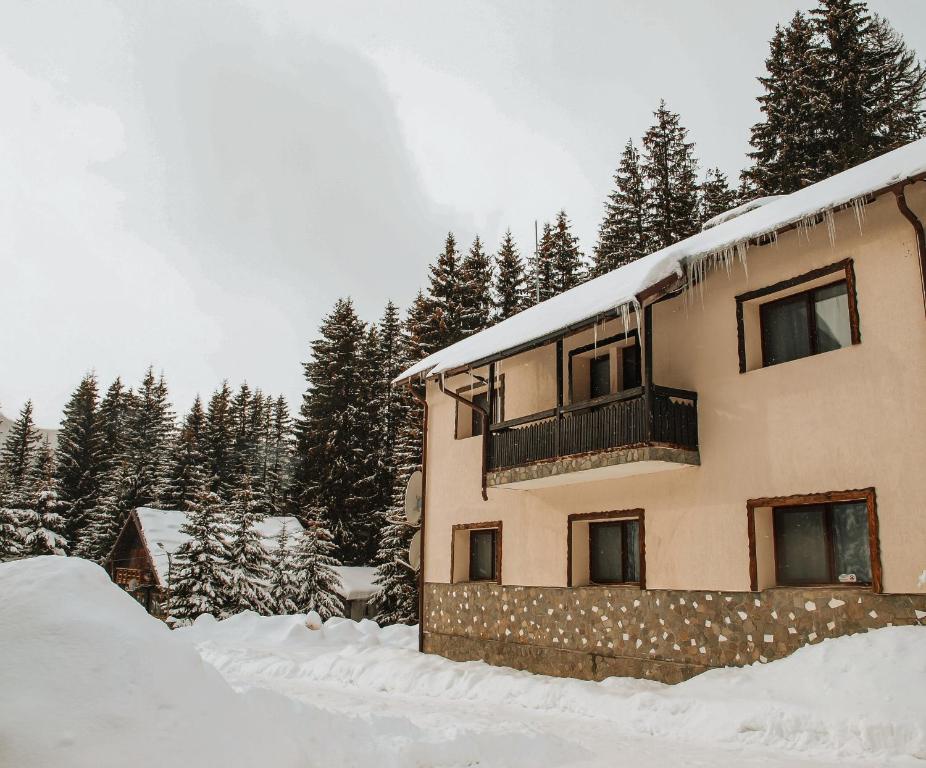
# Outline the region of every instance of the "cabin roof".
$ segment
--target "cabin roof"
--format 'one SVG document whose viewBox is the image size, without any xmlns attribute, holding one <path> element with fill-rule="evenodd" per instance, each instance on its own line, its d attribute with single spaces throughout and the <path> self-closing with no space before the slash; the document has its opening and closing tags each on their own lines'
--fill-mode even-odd
<svg viewBox="0 0 926 768">
<path fill-rule="evenodd" d="M 337 591 L 344 600 L 367 600 L 380 589 L 376 582 L 376 568 L 369 566 L 337 566 L 334 568 L 340 579 L 341 585 Z"/>
<path fill-rule="evenodd" d="M 785 195 L 719 223 L 690 237 L 531 307 L 502 322 L 443 349 L 416 363 L 396 377 L 395 382 L 459 371 L 510 355 L 532 342 L 538 343 L 553 334 L 588 324 L 603 315 L 621 313 L 626 318 L 631 308 L 640 306 L 646 296 L 691 284 L 693 273 L 722 261 L 726 263 L 736 254 L 745 259 L 745 250 L 751 243 L 771 241 L 778 233 L 797 226 L 809 226 L 843 208 L 854 204 L 861 219 L 861 206 L 877 195 L 903 184 L 926 177 L 926 139 L 921 139 L 793 193 Z"/>
</svg>

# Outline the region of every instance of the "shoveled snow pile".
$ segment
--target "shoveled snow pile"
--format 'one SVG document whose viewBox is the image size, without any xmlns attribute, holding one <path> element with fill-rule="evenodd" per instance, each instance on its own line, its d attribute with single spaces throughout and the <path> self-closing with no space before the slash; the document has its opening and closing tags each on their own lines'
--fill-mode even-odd
<svg viewBox="0 0 926 768">
<path fill-rule="evenodd" d="M 768 664 L 713 670 L 677 686 L 617 677 L 598 683 L 539 676 L 475 662 L 456 663 L 437 656 L 417 654 L 416 628 L 390 627 L 381 629 L 374 623 L 330 619 L 319 632 L 304 629 L 301 616 L 267 618 L 244 614 L 219 622 L 207 618 L 180 632 L 236 687 L 311 692 L 320 684 L 402 698 L 426 698 L 436 703 L 461 702 L 491 713 L 507 706 L 555 715 L 608 721 L 619 744 L 622 733 L 716 744 L 761 746 L 823 757 L 881 759 L 902 756 L 926 758 L 926 628 L 897 627 L 825 641 L 802 649 L 786 659 Z"/>
<path fill-rule="evenodd" d="M 234 768 L 307 766 L 306 751 L 296 743 L 294 721 L 285 719 L 288 701 L 266 692 L 236 693 L 196 652 L 111 582 L 102 568 L 82 559 L 49 556 L 0 564 L 0 764 L 18 768 L 139 766 L 220 766 Z"/>
</svg>

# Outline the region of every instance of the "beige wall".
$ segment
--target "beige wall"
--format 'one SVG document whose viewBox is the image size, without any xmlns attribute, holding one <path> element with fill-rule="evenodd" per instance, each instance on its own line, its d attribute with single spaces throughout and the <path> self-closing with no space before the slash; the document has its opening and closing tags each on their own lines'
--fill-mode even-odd
<svg viewBox="0 0 926 768">
<path fill-rule="evenodd" d="M 527 490 L 489 489 L 489 502 L 481 500 L 481 439 L 454 440 L 454 402 L 428 383 L 430 409 L 425 577 L 428 582 L 448 582 L 452 524 L 494 520 L 504 521 L 503 576 L 505 584 L 562 586 L 566 583 L 566 527 L 568 514 L 642 507 L 646 513 L 646 568 L 648 588 L 744 590 L 749 588 L 746 499 L 875 486 L 877 494 L 884 591 L 923 592 L 916 578 L 926 567 L 926 399 L 918 397 L 926 380 L 926 321 L 913 229 L 898 211 L 892 195 L 867 206 L 861 234 L 852 209 L 836 214 L 836 242 L 831 246 L 825 224 L 812 229 L 809 240 L 797 231 L 782 234 L 777 244 L 749 249 L 748 274 L 741 266 L 713 272 L 699 291 L 653 306 L 655 383 L 698 391 L 701 466 L 656 474 Z M 734 296 L 849 257 L 854 259 L 862 344 L 781 365 L 739 373 Z M 556 403 L 553 344 L 504 361 L 499 368 L 506 376 L 506 419 L 551 407 Z M 906 192 L 912 208 L 926 221 L 926 183 Z M 600 338 L 623 330 L 619 322 L 611 322 Z M 589 331 L 566 348 L 589 342 Z M 447 385 L 463 386 L 466 376 Z"/>
</svg>

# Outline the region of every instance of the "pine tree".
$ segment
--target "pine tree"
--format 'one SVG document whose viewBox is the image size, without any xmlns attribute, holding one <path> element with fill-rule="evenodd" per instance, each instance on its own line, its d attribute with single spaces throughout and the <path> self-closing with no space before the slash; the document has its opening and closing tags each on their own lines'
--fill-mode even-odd
<svg viewBox="0 0 926 768">
<path fill-rule="evenodd" d="M 461 313 L 461 294 L 460 259 L 453 233 L 448 233 L 443 251 L 439 255 L 435 263 L 430 266 L 429 286 L 426 298 L 427 314 L 422 330 L 425 345 L 432 352 L 449 346 L 462 338 Z"/>
<path fill-rule="evenodd" d="M 562 209 L 557 215 L 555 226 L 552 230 L 552 248 L 551 253 L 554 278 L 554 291 L 558 294 L 577 286 L 586 280 L 588 276 L 588 270 L 584 256 L 579 248 L 578 238 L 573 235 L 566 212 Z"/>
<path fill-rule="evenodd" d="M 22 553 L 29 555 L 66 555 L 68 550 L 65 518 L 62 513 L 66 505 L 59 500 L 54 481 L 54 459 L 46 436 L 43 446 L 38 452 L 33 466 L 30 471 L 29 483 L 34 497 L 20 516 L 23 540 Z"/>
<path fill-rule="evenodd" d="M 764 119 L 752 127 L 750 143 L 753 148 L 749 155 L 754 165 L 742 173 L 743 186 L 747 197 L 787 194 L 801 188 L 816 178 L 821 147 L 822 109 L 820 89 L 819 60 L 810 23 L 804 14 L 797 11 L 787 28 L 777 27 L 770 43 L 770 52 L 766 62 L 767 75 L 757 78 L 765 91 L 758 99 Z"/>
<path fill-rule="evenodd" d="M 232 395 L 227 380 L 222 382 L 221 387 L 213 393 L 208 406 L 206 418 L 206 453 L 210 463 L 211 488 L 223 498 L 227 498 L 233 485 L 233 449 L 235 437 L 231 405 Z"/>
<path fill-rule="evenodd" d="M 102 439 L 98 412 L 99 402 L 96 376 L 91 373 L 84 376 L 64 408 L 64 416 L 58 436 L 56 455 L 56 489 L 63 505 L 66 509 L 65 516 L 68 521 L 68 538 L 73 546 L 77 546 L 87 522 L 87 511 L 95 504 L 102 472 Z"/>
<path fill-rule="evenodd" d="M 128 410 L 126 452 L 126 467 L 129 486 L 126 497 L 129 509 L 160 503 L 165 495 L 169 476 L 170 458 L 174 428 L 173 414 L 169 403 L 166 383 L 163 376 L 155 377 L 153 368 L 149 368 Z"/>
<path fill-rule="evenodd" d="M 705 179 L 701 186 L 701 218 L 702 224 L 707 221 L 734 208 L 737 204 L 736 192 L 730 188 L 725 174 L 718 167 L 708 170 Z"/>
<path fill-rule="evenodd" d="M 173 559 L 170 604 L 171 614 L 184 623 L 189 623 L 202 613 L 209 613 L 221 618 L 226 600 L 229 581 L 227 562 L 229 558 L 227 539 L 227 527 L 221 499 L 216 493 L 205 487 L 200 490 L 191 506 L 185 522 L 179 531 L 189 537 L 178 549 Z"/>
<path fill-rule="evenodd" d="M 99 491 L 96 496 L 93 504 L 87 511 L 86 518 L 87 522 L 80 539 L 73 551 L 74 555 L 103 564 L 112 549 L 128 512 L 128 506 L 124 497 L 127 486 L 124 465 L 117 463 L 104 474 Z"/>
<path fill-rule="evenodd" d="M 639 154 L 632 141 L 628 140 L 613 178 L 614 187 L 605 204 L 605 215 L 600 227 L 594 255 L 593 276 L 600 276 L 648 254 L 649 240 L 646 228 L 648 207 L 648 201 L 641 168 Z"/>
<path fill-rule="evenodd" d="M 333 617 L 343 617 L 343 602 L 337 588 L 340 583 L 339 576 L 334 569 L 340 564 L 334 556 L 335 547 L 330 533 L 324 526 L 324 510 L 316 507 L 308 509 L 306 514 L 307 524 L 305 532 L 298 544 L 294 556 L 294 571 L 299 590 L 296 601 L 300 611 L 316 611 L 323 620 Z"/>
<path fill-rule="evenodd" d="M 258 526 L 264 519 L 261 502 L 254 494 L 250 485 L 249 474 L 245 472 L 229 507 L 229 535 L 227 573 L 228 582 L 225 594 L 225 613 L 234 614 L 249 610 L 265 615 L 272 613 L 273 606 L 268 587 L 270 579 L 270 559 L 262 541 Z"/>
<path fill-rule="evenodd" d="M 231 424 L 234 437 L 231 456 L 232 478 L 238 482 L 253 467 L 257 465 L 257 451 L 255 415 L 259 418 L 259 410 L 262 403 L 260 393 L 252 393 L 246 382 L 241 385 L 231 401 Z M 232 494 L 236 488 L 231 489 Z"/>
<path fill-rule="evenodd" d="M 0 475 L 6 498 L 0 500 L 7 508 L 17 508 L 26 507 L 33 499 L 33 485 L 34 475 L 33 468 L 39 456 L 39 446 L 42 440 L 41 434 L 33 422 L 33 405 L 30 399 L 22 408 L 17 419 L 13 422 L 0 451 Z"/>
<path fill-rule="evenodd" d="M 643 152 L 642 173 L 647 185 L 649 203 L 647 213 L 646 228 L 650 236 L 650 244 L 653 249 L 664 248 L 696 233 L 700 227 L 697 180 L 696 176 L 697 164 L 693 152 L 693 144 L 687 141 L 687 130 L 681 126 L 679 116 L 667 108 L 665 102 L 661 101 L 659 107 L 654 113 L 656 120 L 643 137 Z"/>
<path fill-rule="evenodd" d="M 264 485 L 271 514 L 279 514 L 287 504 L 286 493 L 289 483 L 292 466 L 292 421 L 286 399 L 280 396 L 272 403 L 271 422 Z"/>
<path fill-rule="evenodd" d="M 271 564 L 270 589 L 271 604 L 275 615 L 289 615 L 300 611 L 296 602 L 299 596 L 299 585 L 294 577 L 294 568 L 293 553 L 286 524 L 284 521 L 276 539 L 276 546 L 270 554 Z"/>
<path fill-rule="evenodd" d="M 18 511 L 6 507 L 0 501 L 0 562 L 17 557 L 21 554 L 22 544 L 22 534 Z"/>
<path fill-rule="evenodd" d="M 496 268 L 493 292 L 494 322 L 500 322 L 518 313 L 530 305 L 529 294 L 524 265 L 510 230 L 507 230 L 495 259 Z"/>
<path fill-rule="evenodd" d="M 340 299 L 321 325 L 320 338 L 313 342 L 310 361 L 303 365 L 308 385 L 296 424 L 297 454 L 294 482 L 294 502 L 301 506 L 322 509 L 324 525 L 334 536 L 335 550 L 342 562 L 354 565 L 365 564 L 371 544 L 369 537 L 369 519 L 371 490 L 368 457 L 363 454 L 368 450 L 369 413 L 365 399 L 368 383 L 364 378 L 365 368 L 362 356 L 366 334 L 364 326 L 357 316 L 350 299 Z"/>
<path fill-rule="evenodd" d="M 113 465 L 125 461 L 128 426 L 128 416 L 133 398 L 131 392 L 124 389 L 121 380 L 118 376 L 108 389 L 100 404 L 98 417 L 100 438 L 100 459 L 101 471 L 105 472 L 113 467 Z"/>
<path fill-rule="evenodd" d="M 462 338 L 471 335 L 487 327 L 492 321 L 492 265 L 480 239 L 477 235 L 468 253 L 461 262 L 459 271 L 460 285 L 460 325 Z"/>
<path fill-rule="evenodd" d="M 556 295 L 556 279 L 553 250 L 554 246 L 554 235 L 553 230 L 549 222 L 545 222 L 536 253 L 532 256 L 530 263 L 528 292 L 532 304 L 542 302 Z"/>
<path fill-rule="evenodd" d="M 210 468 L 206 452 L 206 418 L 200 397 L 197 395 L 189 412 L 185 417 L 176 438 L 172 451 L 171 469 L 163 500 L 165 507 L 172 509 L 185 510 L 205 481 Z"/>
</svg>

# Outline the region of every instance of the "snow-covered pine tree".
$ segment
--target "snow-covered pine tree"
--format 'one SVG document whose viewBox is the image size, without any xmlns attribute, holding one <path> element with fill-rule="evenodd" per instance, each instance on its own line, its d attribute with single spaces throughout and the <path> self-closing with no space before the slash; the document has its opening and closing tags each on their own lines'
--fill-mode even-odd
<svg viewBox="0 0 926 768">
<path fill-rule="evenodd" d="M 463 338 L 460 319 L 461 309 L 460 303 L 461 297 L 460 258 L 454 234 L 448 233 L 443 250 L 429 269 L 429 284 L 427 294 L 425 298 L 428 310 L 422 333 L 426 346 L 432 351 L 437 351 Z"/>
<path fill-rule="evenodd" d="M 545 222 L 536 252 L 529 261 L 528 284 L 528 294 L 531 305 L 547 300 L 556 294 L 556 278 L 553 253 L 554 241 L 553 229 L 549 222 Z"/>
<path fill-rule="evenodd" d="M 222 499 L 205 485 L 190 505 L 185 523 L 180 528 L 180 532 L 190 537 L 178 549 L 172 560 L 170 607 L 171 614 L 182 622 L 189 623 L 202 613 L 209 613 L 221 618 L 228 588 L 228 532 Z"/>
<path fill-rule="evenodd" d="M 127 505 L 123 497 L 127 484 L 125 476 L 125 466 L 121 463 L 115 463 L 104 475 L 98 492 L 95 497 L 93 505 L 86 511 L 87 524 L 83 530 L 80 540 L 72 551 L 74 555 L 102 564 L 112 550 L 128 511 Z"/>
<path fill-rule="evenodd" d="M 67 505 L 59 500 L 54 481 L 54 458 L 47 437 L 39 450 L 30 473 L 30 485 L 33 495 L 31 502 L 20 514 L 22 545 L 22 554 L 35 556 L 42 555 L 66 555 L 68 551 L 68 542 L 66 536 L 66 520 L 62 513 Z"/>
<path fill-rule="evenodd" d="M 718 168 L 714 168 L 707 171 L 705 179 L 701 185 L 701 219 L 702 223 L 730 210 L 738 204 L 736 192 L 729 186 L 726 175 Z"/>
<path fill-rule="evenodd" d="M 493 290 L 493 322 L 500 322 L 518 313 L 530 305 L 528 285 L 524 265 L 509 228 L 506 232 L 495 258 L 495 278 Z"/>
<path fill-rule="evenodd" d="M 168 399 L 167 385 L 163 376 L 155 377 L 153 368 L 149 367 L 138 391 L 132 400 L 128 413 L 126 451 L 126 467 L 129 484 L 126 500 L 129 509 L 161 503 L 168 483 L 174 428 L 174 417 Z"/>
<path fill-rule="evenodd" d="M 820 152 L 822 96 L 820 92 L 819 62 L 812 28 L 806 16 L 798 10 L 787 27 L 777 26 L 770 44 L 770 51 L 766 63 L 766 74 L 758 78 L 764 92 L 757 98 L 764 118 L 752 127 L 750 140 L 752 165 L 741 173 L 744 199 L 775 194 L 787 194 L 803 187 L 818 177 L 817 166 Z"/>
<path fill-rule="evenodd" d="M 121 379 L 117 377 L 107 390 L 100 403 L 98 415 L 100 437 L 100 462 L 103 472 L 107 471 L 115 464 L 125 461 L 126 444 L 128 428 L 127 424 L 132 395 L 124 389 Z"/>
<path fill-rule="evenodd" d="M 273 612 L 272 600 L 269 592 L 270 572 L 270 556 L 262 541 L 258 527 L 264 519 L 263 503 L 253 492 L 250 483 L 250 473 L 246 468 L 235 490 L 232 501 L 228 508 L 228 522 L 229 528 L 227 574 L 228 581 L 224 598 L 224 612 L 229 615 L 251 610 L 267 616 Z"/>
<path fill-rule="evenodd" d="M 64 515 L 68 522 L 67 536 L 73 549 L 78 547 L 84 530 L 88 523 L 88 511 L 95 505 L 103 470 L 103 450 L 98 409 L 99 403 L 97 380 L 93 373 L 85 375 L 65 406 L 55 454 L 56 476 L 55 486 L 65 511 Z"/>
<path fill-rule="evenodd" d="M 257 464 L 257 423 L 262 402 L 262 395 L 258 392 L 253 393 L 245 381 L 231 400 L 231 413 L 232 429 L 234 436 L 231 461 L 233 486 L 231 490 L 232 497 L 237 488 Z M 246 481 L 251 482 L 250 476 Z"/>
<path fill-rule="evenodd" d="M 687 141 L 687 129 L 681 126 L 679 115 L 669 110 L 663 100 L 654 114 L 655 122 L 646 132 L 643 138 L 643 152 L 642 171 L 647 187 L 648 206 L 646 224 L 653 250 L 669 246 L 699 231 L 700 219 L 698 199 L 697 164 L 693 152 L 693 144 Z"/>
<path fill-rule="evenodd" d="M 460 320 L 461 336 L 466 337 L 488 327 L 492 320 L 492 264 L 483 247 L 481 240 L 477 234 L 467 255 L 462 259 L 459 270 L 460 282 Z"/>
<path fill-rule="evenodd" d="M 338 591 L 340 580 L 335 568 L 340 564 L 334 555 L 335 547 L 330 533 L 324 525 L 324 509 L 317 507 L 306 509 L 306 530 L 296 546 L 293 559 L 294 573 L 299 589 L 296 601 L 299 610 L 305 612 L 316 611 L 323 620 L 333 617 L 343 617 L 344 610 L 343 601 Z"/>
<path fill-rule="evenodd" d="M 232 392 L 226 379 L 211 397 L 208 405 L 206 419 L 206 453 L 210 463 L 210 475 L 213 490 L 223 498 L 229 497 L 233 482 L 233 449 L 235 437 L 231 404 Z"/>
<path fill-rule="evenodd" d="M 278 615 L 288 615 L 296 613 L 300 610 L 296 602 L 299 596 L 299 585 L 296 581 L 294 573 L 293 551 L 286 523 L 284 522 L 276 538 L 276 545 L 270 554 L 271 569 L 269 590 L 273 612 Z"/>
<path fill-rule="evenodd" d="M 273 400 L 269 443 L 267 448 L 266 471 L 264 479 L 264 485 L 271 514 L 278 514 L 285 508 L 287 501 L 286 490 L 289 486 L 292 467 L 293 448 L 292 441 L 292 421 L 287 402 L 282 395 Z"/>
<path fill-rule="evenodd" d="M 367 391 L 366 370 L 362 356 L 367 331 L 356 314 L 351 299 L 339 299 L 330 314 L 323 319 L 319 337 L 311 344 L 311 359 L 304 364 L 307 387 L 295 426 L 297 445 L 293 500 L 300 508 L 321 508 L 325 526 L 333 535 L 338 558 L 347 564 L 364 565 L 368 549 L 369 479 L 368 466 L 364 452 L 367 448 L 368 412 L 364 399 Z"/>
<path fill-rule="evenodd" d="M 209 470 L 209 464 L 205 449 L 206 418 L 200 397 L 197 395 L 191 408 L 184 418 L 181 427 L 178 431 L 171 452 L 171 468 L 163 499 L 164 506 L 170 509 L 185 510 L 201 488 Z"/>
<path fill-rule="evenodd" d="M 555 225 L 552 230 L 552 259 L 554 278 L 554 289 L 557 294 L 570 289 L 584 282 L 588 277 L 588 267 L 584 256 L 579 248 L 578 238 L 571 232 L 571 225 L 564 209 L 557 214 Z"/>
<path fill-rule="evenodd" d="M 609 195 L 605 205 L 605 214 L 599 230 L 598 240 L 595 248 L 593 274 L 599 276 L 631 262 L 647 254 L 649 245 L 646 227 L 648 201 L 640 164 L 640 156 L 631 139 L 627 141 L 618 166 L 613 176 L 614 188 Z"/>
<path fill-rule="evenodd" d="M 42 439 L 41 432 L 34 426 L 32 401 L 28 400 L 12 424 L 0 451 L 0 475 L 5 496 L 0 502 L 8 508 L 24 508 L 33 501 L 34 479 L 34 468 L 39 456 L 39 450 Z"/>
<path fill-rule="evenodd" d="M 21 529 L 18 510 L 7 508 L 0 500 L 0 562 L 17 557 L 21 554 L 22 542 Z"/>
</svg>

